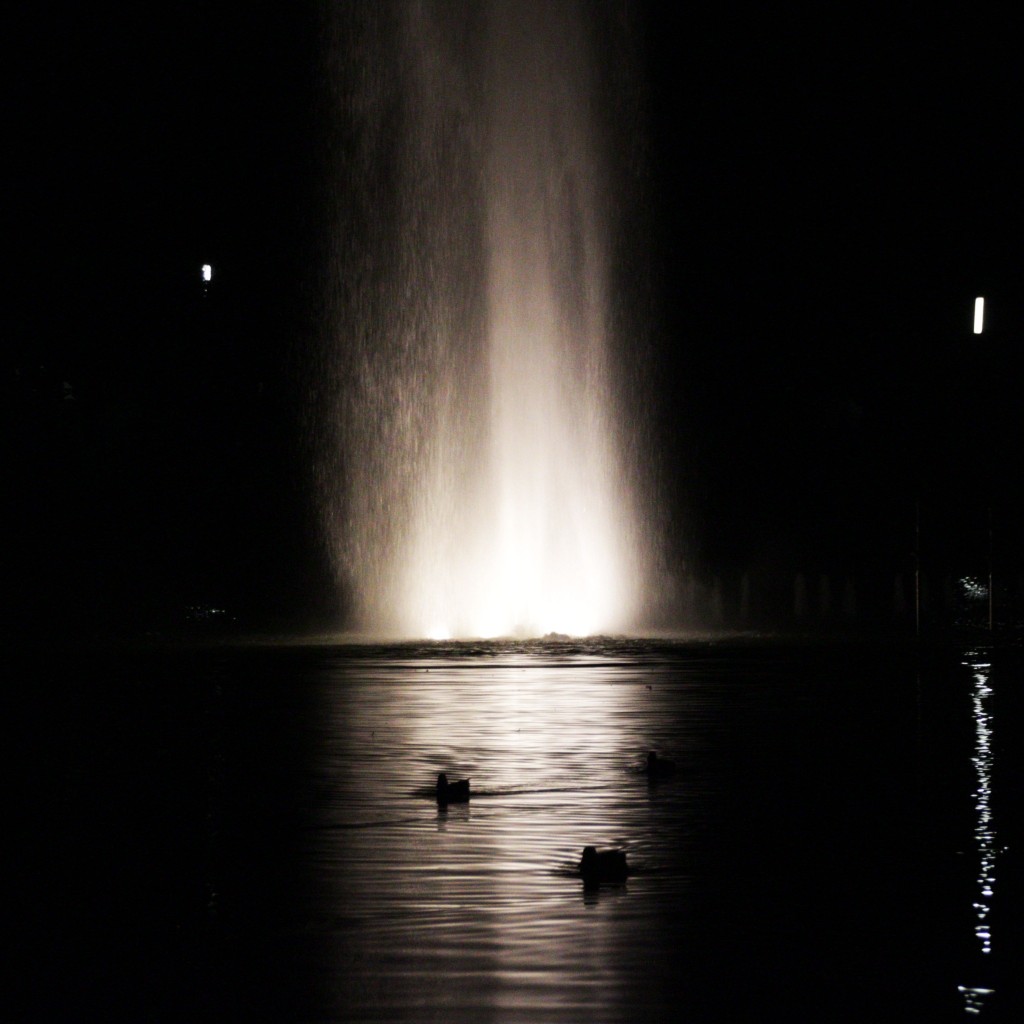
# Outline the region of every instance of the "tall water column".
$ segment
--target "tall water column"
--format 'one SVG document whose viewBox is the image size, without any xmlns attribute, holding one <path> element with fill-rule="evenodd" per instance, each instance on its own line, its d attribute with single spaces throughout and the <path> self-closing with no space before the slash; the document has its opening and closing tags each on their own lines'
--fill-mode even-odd
<svg viewBox="0 0 1024 1024">
<path fill-rule="evenodd" d="M 628 115 L 631 66 L 621 5 L 531 0 L 404 2 L 341 7 L 325 24 L 333 130 L 328 172 L 332 177 L 325 342 L 315 390 L 318 477 L 324 535 L 355 629 L 426 637 L 579 634 L 635 628 L 655 558 L 637 368 L 644 338 L 627 336 L 631 322 L 622 290 L 630 198 L 624 191 L 635 126 Z"/>
</svg>

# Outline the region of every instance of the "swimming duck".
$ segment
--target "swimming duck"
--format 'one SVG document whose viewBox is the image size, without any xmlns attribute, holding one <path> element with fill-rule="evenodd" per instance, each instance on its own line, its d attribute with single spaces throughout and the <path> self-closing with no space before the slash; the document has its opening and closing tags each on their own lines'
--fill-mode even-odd
<svg viewBox="0 0 1024 1024">
<path fill-rule="evenodd" d="M 446 774 L 442 771 L 438 776 L 436 788 L 436 795 L 438 804 L 443 805 L 450 803 L 459 803 L 468 802 L 470 798 L 470 783 L 468 779 L 449 783 Z"/>
<path fill-rule="evenodd" d="M 586 846 L 578 866 L 580 875 L 585 884 L 597 884 L 601 882 L 619 882 L 627 879 L 628 871 L 625 852 L 620 850 L 608 850 L 598 852 L 594 846 Z"/>
<path fill-rule="evenodd" d="M 674 773 L 676 769 L 676 765 L 674 761 L 661 758 L 654 751 L 650 751 L 647 756 L 647 760 L 645 772 L 651 780 L 668 777 Z"/>
</svg>

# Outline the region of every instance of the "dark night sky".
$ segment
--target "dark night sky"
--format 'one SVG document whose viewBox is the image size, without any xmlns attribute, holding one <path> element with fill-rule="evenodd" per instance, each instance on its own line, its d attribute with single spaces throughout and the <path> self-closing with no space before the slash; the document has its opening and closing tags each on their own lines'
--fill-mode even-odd
<svg viewBox="0 0 1024 1024">
<path fill-rule="evenodd" d="M 916 498 L 951 551 L 961 541 L 973 550 L 986 507 L 1015 522 L 1020 415 L 1010 358 L 1022 319 L 1019 277 L 1021 147 L 1014 101 L 1022 93 L 1020 16 L 997 23 L 949 16 L 926 21 L 897 5 L 885 15 L 753 11 L 746 5 L 687 5 L 669 22 L 647 15 L 654 318 L 664 456 L 682 549 L 709 572 L 777 563 L 808 571 L 903 557 Z M 322 98 L 315 74 L 316 17 L 306 4 L 245 17 L 216 5 L 23 16 L 9 72 L 14 156 L 5 173 L 9 295 L 4 366 L 15 516 L 8 544 L 16 586 L 14 627 L 78 620 L 146 625 L 189 603 L 229 604 L 251 623 L 290 623 L 329 608 L 315 544 L 300 455 L 302 381 L 314 323 Z M 980 342 L 969 333 L 973 296 L 988 295 L 991 329 Z M 208 300 L 201 299 L 197 268 L 208 259 L 220 272 Z"/>
<path fill-rule="evenodd" d="M 702 557 L 713 566 L 744 568 L 787 560 L 794 569 L 844 571 L 874 560 L 907 569 L 915 500 L 920 496 L 926 530 L 949 560 L 960 543 L 976 549 L 990 501 L 1001 509 L 1002 523 L 1014 522 L 1005 494 L 1019 476 L 1019 413 L 1009 355 L 1021 316 L 1018 249 L 1021 154 L 1012 105 L 1021 85 L 1015 26 L 963 18 L 925 21 L 898 11 L 880 17 L 846 16 L 824 6 L 809 20 L 806 10 L 696 13 L 652 40 L 661 204 L 666 213 L 662 243 L 667 322 L 683 411 L 677 459 L 688 471 Z M 988 295 L 990 329 L 980 343 L 970 332 L 971 305 L 976 294 Z"/>
</svg>

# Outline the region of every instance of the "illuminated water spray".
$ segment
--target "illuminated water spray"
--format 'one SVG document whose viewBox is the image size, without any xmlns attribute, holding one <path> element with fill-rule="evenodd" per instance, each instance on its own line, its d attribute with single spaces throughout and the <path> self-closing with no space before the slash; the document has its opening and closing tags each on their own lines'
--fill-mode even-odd
<svg viewBox="0 0 1024 1024">
<path fill-rule="evenodd" d="M 634 147 L 625 25 L 612 4 L 507 0 L 463 4 L 439 2 L 353 5 L 328 26 L 331 99 L 337 119 L 330 169 L 336 176 L 331 223 L 329 328 L 320 382 L 318 471 L 327 542 L 358 628 L 436 637 L 617 631 L 637 624 L 652 550 L 644 482 L 642 419 L 636 415 L 636 369 L 644 343 L 628 313 L 630 193 L 625 184 Z"/>
</svg>

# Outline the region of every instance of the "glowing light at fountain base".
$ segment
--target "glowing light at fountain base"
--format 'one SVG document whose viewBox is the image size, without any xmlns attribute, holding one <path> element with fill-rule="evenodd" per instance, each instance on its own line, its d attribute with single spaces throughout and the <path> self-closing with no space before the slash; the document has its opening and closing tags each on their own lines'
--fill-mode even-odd
<svg viewBox="0 0 1024 1024">
<path fill-rule="evenodd" d="M 625 604 L 611 564 L 576 558 L 577 552 L 544 554 L 542 539 L 535 537 L 510 537 L 476 559 L 461 559 L 442 567 L 412 563 L 409 569 L 408 604 L 405 613 L 409 633 L 433 639 L 531 637 L 559 634 L 582 636 L 621 631 L 628 623 L 622 612 Z M 605 554 L 610 548 L 595 541 L 590 549 Z"/>
</svg>

